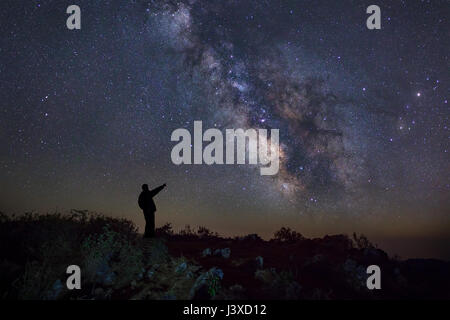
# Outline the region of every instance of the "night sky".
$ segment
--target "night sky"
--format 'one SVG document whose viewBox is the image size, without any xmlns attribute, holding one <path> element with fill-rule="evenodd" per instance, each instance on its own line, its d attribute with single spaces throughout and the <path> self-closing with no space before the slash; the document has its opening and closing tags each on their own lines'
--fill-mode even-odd
<svg viewBox="0 0 450 320">
<path fill-rule="evenodd" d="M 0 211 L 8 213 L 67 211 L 71 209 L 86 209 L 133 220 L 142 230 L 144 219 L 136 200 L 143 182 L 153 187 L 167 182 L 167 188 L 157 196 L 157 226 L 170 221 L 177 230 L 187 224 L 194 226 L 204 225 L 223 235 L 259 234 L 266 238 L 282 226 L 288 226 L 309 237 L 322 236 L 328 233 L 363 233 L 390 253 L 397 253 L 402 257 L 450 257 L 449 97 L 449 1 L 333 1 L 241 0 L 124 1 L 2 0 L 0 6 Z M 203 120 L 203 128 L 275 128 L 280 130 L 280 172 L 274 176 L 261 176 L 258 165 L 173 165 L 170 154 L 175 143 L 170 141 L 171 132 L 178 128 L 186 128 L 193 133 L 193 120 Z M 71 3 L 81 7 L 81 30 L 68 30 L 66 9 Z M 381 7 L 381 30 L 368 30 L 366 9 L 371 3 Z"/>
</svg>

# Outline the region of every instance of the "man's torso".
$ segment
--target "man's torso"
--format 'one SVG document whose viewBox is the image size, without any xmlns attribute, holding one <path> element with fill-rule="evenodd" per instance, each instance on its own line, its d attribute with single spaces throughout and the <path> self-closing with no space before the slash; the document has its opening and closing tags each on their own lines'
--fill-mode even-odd
<svg viewBox="0 0 450 320">
<path fill-rule="evenodd" d="M 141 209 L 144 210 L 152 211 L 156 211 L 156 206 L 150 192 L 148 191 L 142 191 L 140 195 L 138 201 L 138 203 Z"/>
</svg>

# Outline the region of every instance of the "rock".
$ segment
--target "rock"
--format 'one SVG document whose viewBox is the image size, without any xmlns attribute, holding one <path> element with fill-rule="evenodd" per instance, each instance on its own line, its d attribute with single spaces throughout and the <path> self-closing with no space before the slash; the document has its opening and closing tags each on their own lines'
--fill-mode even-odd
<svg viewBox="0 0 450 320">
<path fill-rule="evenodd" d="M 62 280 L 57 279 L 52 286 L 52 287 L 47 293 L 47 299 L 52 300 L 56 300 L 61 293 L 64 287 L 61 281 Z"/>
<path fill-rule="evenodd" d="M 240 293 L 245 291 L 245 289 L 241 286 L 243 285 L 235 284 L 231 286 L 230 285 L 229 290 L 236 293 Z"/>
<path fill-rule="evenodd" d="M 221 254 L 223 258 L 228 259 L 230 256 L 231 252 L 230 248 L 225 248 L 221 250 Z"/>
<path fill-rule="evenodd" d="M 208 271 L 201 274 L 196 280 L 190 291 L 189 295 L 189 299 L 200 300 L 206 300 L 211 298 L 210 290 L 212 285 L 213 285 L 213 281 L 222 280 L 224 275 L 222 270 L 214 267 Z"/>
<path fill-rule="evenodd" d="M 212 252 L 210 248 L 205 248 L 207 249 L 204 249 L 202 253 L 202 257 L 211 256 L 212 254 Z"/>
<path fill-rule="evenodd" d="M 224 248 L 222 249 L 217 249 L 214 251 L 214 255 L 217 256 L 221 256 L 226 259 L 228 259 L 230 256 L 231 252 L 230 248 Z"/>
<path fill-rule="evenodd" d="M 213 268 L 209 271 L 211 271 L 213 275 L 217 277 L 221 280 L 223 279 L 224 275 L 223 271 L 221 269 L 217 268 Z"/>
<path fill-rule="evenodd" d="M 112 285 L 115 279 L 115 275 L 113 271 L 111 269 L 108 263 L 105 260 L 99 267 L 96 272 L 96 279 L 98 283 L 108 286 L 108 285 Z"/>
<path fill-rule="evenodd" d="M 142 280 L 144 276 L 145 272 L 145 268 L 142 268 L 140 273 L 138 275 L 138 280 Z"/>
<path fill-rule="evenodd" d="M 259 256 L 258 257 L 257 256 L 255 260 L 256 262 L 256 268 L 258 269 L 262 269 L 263 267 L 263 257 Z"/>
<path fill-rule="evenodd" d="M 265 269 L 259 269 L 261 270 L 257 270 L 254 275 L 255 279 L 256 279 L 265 283 L 272 283 L 274 279 L 274 274 L 272 271 Z"/>
<path fill-rule="evenodd" d="M 201 274 L 196 280 L 190 291 L 189 295 L 189 299 L 202 300 L 210 299 L 210 295 L 208 291 L 208 286 L 207 282 L 209 277 L 205 274 Z"/>
<path fill-rule="evenodd" d="M 186 271 L 187 267 L 187 263 L 185 262 L 182 263 L 176 267 L 175 272 L 177 273 L 181 273 L 185 271 Z"/>
</svg>

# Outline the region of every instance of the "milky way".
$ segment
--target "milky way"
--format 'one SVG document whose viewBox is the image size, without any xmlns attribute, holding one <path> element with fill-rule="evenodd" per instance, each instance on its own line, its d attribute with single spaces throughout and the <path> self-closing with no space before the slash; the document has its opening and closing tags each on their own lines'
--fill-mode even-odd
<svg viewBox="0 0 450 320">
<path fill-rule="evenodd" d="M 338 198 L 351 205 L 371 188 L 389 188 L 383 178 L 390 175 L 389 168 L 380 171 L 380 164 L 369 163 L 370 151 L 384 149 L 386 141 L 393 142 L 393 128 L 398 126 L 399 130 L 411 131 L 411 124 L 415 124 L 414 120 L 399 125 L 398 120 L 405 122 L 404 118 L 409 116 L 402 110 L 388 111 L 392 104 L 388 97 L 362 96 L 355 90 L 368 91 L 366 87 L 353 87 L 348 98 L 334 91 L 332 85 L 327 81 L 334 70 L 321 67 L 313 73 L 302 71 L 304 57 L 301 49 L 294 63 L 289 63 L 291 47 L 301 47 L 304 43 L 286 40 L 302 30 L 301 22 L 292 17 L 294 11 L 302 11 L 302 6 L 296 6 L 296 10 L 277 2 L 269 3 L 215 2 L 208 4 L 186 1 L 175 4 L 161 3 L 149 8 L 170 34 L 172 48 L 184 56 L 186 68 L 193 74 L 199 74 L 206 79 L 205 83 L 211 102 L 217 110 L 214 116 L 225 126 L 244 127 L 282 128 L 282 169 L 277 181 L 280 192 L 288 194 L 301 202 L 321 196 L 333 194 L 335 203 Z M 359 69 L 359 74 L 348 77 L 357 85 L 361 78 L 371 76 Z M 396 153 L 387 146 L 383 156 L 390 158 L 386 153 Z M 381 138 L 375 141 L 369 137 L 375 134 Z M 388 181 L 391 185 L 395 186 L 395 181 Z M 256 17 L 265 17 L 255 22 Z M 375 87 L 371 91 L 381 90 Z"/>
</svg>

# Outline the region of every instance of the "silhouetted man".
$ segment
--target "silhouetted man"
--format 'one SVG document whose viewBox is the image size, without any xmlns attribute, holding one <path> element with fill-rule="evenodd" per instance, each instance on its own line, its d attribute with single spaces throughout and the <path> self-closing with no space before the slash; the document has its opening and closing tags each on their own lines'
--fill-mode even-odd
<svg viewBox="0 0 450 320">
<path fill-rule="evenodd" d="M 146 223 L 144 236 L 145 238 L 154 237 L 155 233 L 155 215 L 156 207 L 152 197 L 156 196 L 166 185 L 166 183 L 150 191 L 147 184 L 142 184 L 142 190 L 143 190 L 139 196 L 138 201 L 139 206 L 143 211 L 145 217 Z"/>
</svg>

